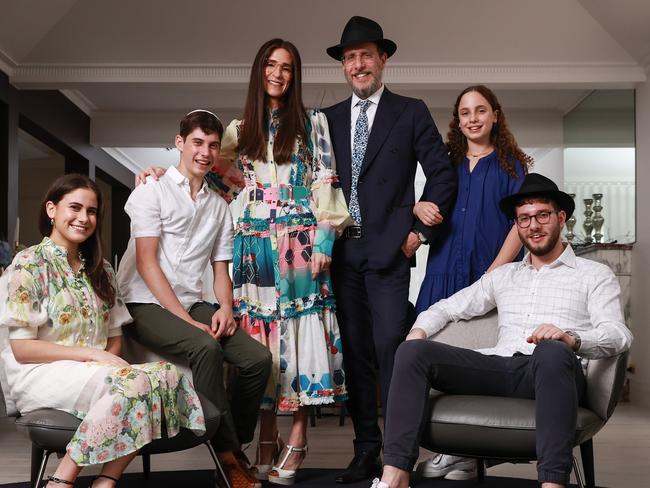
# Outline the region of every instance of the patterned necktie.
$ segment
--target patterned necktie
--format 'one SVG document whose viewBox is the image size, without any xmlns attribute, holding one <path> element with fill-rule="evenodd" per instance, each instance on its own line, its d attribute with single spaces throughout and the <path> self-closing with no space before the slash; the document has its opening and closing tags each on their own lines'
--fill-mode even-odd
<svg viewBox="0 0 650 488">
<path fill-rule="evenodd" d="M 359 177 L 367 146 L 369 134 L 369 130 L 368 117 L 366 112 L 371 103 L 369 100 L 362 100 L 357 104 L 360 108 L 360 112 L 356 121 L 353 144 L 352 161 L 352 172 L 351 191 L 349 205 L 350 214 L 353 220 L 359 225 L 361 225 L 361 217 L 358 199 L 357 186 Z"/>
</svg>

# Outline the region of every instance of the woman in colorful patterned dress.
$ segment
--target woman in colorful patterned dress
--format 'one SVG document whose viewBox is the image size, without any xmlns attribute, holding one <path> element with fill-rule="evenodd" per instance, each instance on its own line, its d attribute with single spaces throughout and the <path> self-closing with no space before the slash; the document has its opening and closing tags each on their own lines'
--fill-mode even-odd
<svg viewBox="0 0 650 488">
<path fill-rule="evenodd" d="M 298 467 L 306 455 L 308 406 L 328 404 L 346 398 L 340 339 L 329 273 L 333 241 L 349 222 L 347 207 L 336 174 L 326 118 L 317 110 L 305 110 L 302 104 L 300 55 L 294 45 L 280 39 L 273 39 L 260 47 L 253 63 L 243 120 L 234 120 L 225 131 L 221 151 L 222 162 L 208 176 L 211 186 L 230 201 L 243 189 L 243 209 L 236 227 L 233 264 L 234 272 L 234 310 L 241 327 L 271 349 L 274 360 L 274 369 L 262 405 L 260 440 L 256 465 L 258 477 L 279 484 L 292 484 Z M 294 420 L 280 464 L 273 466 L 281 451 L 276 422 L 276 410 L 294 412 Z"/>
<path fill-rule="evenodd" d="M 121 326 L 132 320 L 117 293 L 113 269 L 102 259 L 100 236 L 103 208 L 101 195 L 95 183 L 81 175 L 67 175 L 55 181 L 43 200 L 38 227 L 45 238 L 38 244 L 19 253 L 0 279 L 0 326 L 9 328 L 10 345 L 3 352 L 11 394 L 19 411 L 25 413 L 41 408 L 52 408 L 68 412 L 82 420 L 53 476 L 48 477 L 47 487 L 72 485 L 84 465 L 103 464 L 101 473 L 92 484 L 95 488 L 114 486 L 125 468 L 140 448 L 165 433 L 171 437 L 183 426 L 203 434 L 205 425 L 199 400 L 190 382 L 169 363 L 162 362 L 131 366 L 119 356 L 121 348 Z"/>
</svg>

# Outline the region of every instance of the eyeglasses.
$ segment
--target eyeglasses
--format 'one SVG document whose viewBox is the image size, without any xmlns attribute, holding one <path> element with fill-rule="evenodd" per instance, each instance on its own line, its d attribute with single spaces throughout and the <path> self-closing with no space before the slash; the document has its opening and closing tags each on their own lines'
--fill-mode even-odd
<svg viewBox="0 0 650 488">
<path fill-rule="evenodd" d="M 541 211 L 536 214 L 532 215 L 520 215 L 515 218 L 516 224 L 521 228 L 528 228 L 530 225 L 533 218 L 540 224 L 546 224 L 550 222 L 551 215 L 559 212 L 555 211 Z"/>
<path fill-rule="evenodd" d="M 368 63 L 374 59 L 376 53 L 370 52 L 362 52 L 360 53 L 353 53 L 355 54 L 350 53 L 342 56 L 341 60 L 344 65 L 348 66 L 354 63 L 359 58 L 363 64 Z"/>
<path fill-rule="evenodd" d="M 285 73 L 290 75 L 293 74 L 293 69 L 292 65 L 284 63 L 280 63 L 273 60 L 267 60 L 264 67 L 267 74 L 270 74 L 276 71 L 278 67 L 281 73 Z"/>
</svg>

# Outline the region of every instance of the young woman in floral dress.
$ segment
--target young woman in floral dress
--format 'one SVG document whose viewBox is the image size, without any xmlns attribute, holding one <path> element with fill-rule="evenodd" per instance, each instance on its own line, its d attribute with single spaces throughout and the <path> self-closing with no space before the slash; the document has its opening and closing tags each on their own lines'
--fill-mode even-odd
<svg viewBox="0 0 650 488">
<path fill-rule="evenodd" d="M 38 244 L 19 253 L 0 279 L 0 327 L 9 327 L 10 346 L 2 352 L 11 393 L 19 412 L 24 413 L 41 408 L 54 408 L 83 419 L 53 476 L 48 477 L 47 487 L 72 486 L 83 466 L 103 464 L 101 473 L 92 484 L 95 488 L 115 486 L 123 471 L 141 447 L 164 434 L 174 437 L 182 426 L 203 434 L 205 425 L 199 399 L 190 382 L 169 363 L 162 362 L 131 366 L 121 358 L 121 326 L 131 319 L 117 292 L 113 270 L 102 258 L 100 236 L 103 208 L 101 195 L 95 183 L 81 175 L 67 175 L 55 181 L 42 202 L 39 227 L 44 239 Z"/>
</svg>

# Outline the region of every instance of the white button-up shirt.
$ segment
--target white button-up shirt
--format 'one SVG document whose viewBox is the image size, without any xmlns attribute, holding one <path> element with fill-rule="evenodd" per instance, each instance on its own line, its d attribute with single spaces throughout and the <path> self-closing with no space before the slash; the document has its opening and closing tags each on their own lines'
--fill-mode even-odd
<svg viewBox="0 0 650 488">
<path fill-rule="evenodd" d="M 233 227 L 231 214 L 227 203 L 204 183 L 196 196 L 196 200 L 192 200 L 189 182 L 175 167 L 171 167 L 157 182 L 150 178 L 132 192 L 125 206 L 125 210 L 131 219 L 131 238 L 118 270 L 118 283 L 125 303 L 159 303 L 136 270 L 135 239 L 143 237 L 159 237 L 158 259 L 162 270 L 180 302 L 186 309 L 202 299 L 202 275 L 210 262 L 232 260 L 233 244 Z"/>
<path fill-rule="evenodd" d="M 573 330 L 580 335 L 582 342 L 578 354 L 585 358 L 598 358 L 612 356 L 629 349 L 633 336 L 624 323 L 620 300 L 620 286 L 611 269 L 600 263 L 575 256 L 571 246 L 567 245 L 563 253 L 552 263 L 537 270 L 530 263 L 530 253 L 520 262 L 506 264 L 485 275 L 472 285 L 458 292 L 447 299 L 441 300 L 419 315 L 413 327 L 423 329 L 429 337 L 442 329 L 449 321 L 466 320 L 486 313 L 496 307 L 498 311 L 498 335 L 496 347 L 479 351 L 485 354 L 510 356 L 517 352 L 531 355 L 535 346 L 525 341 L 540 324 L 552 324 L 563 330 Z"/>
<path fill-rule="evenodd" d="M 379 102 L 384 90 L 384 85 L 382 85 L 377 91 L 366 99 L 371 102 L 366 111 L 368 122 L 368 131 L 371 132 L 374 120 Z M 360 111 L 360 107 L 358 103 L 363 100 L 353 93 L 351 101 L 351 151 L 354 151 L 354 135 L 357 121 Z"/>
</svg>

